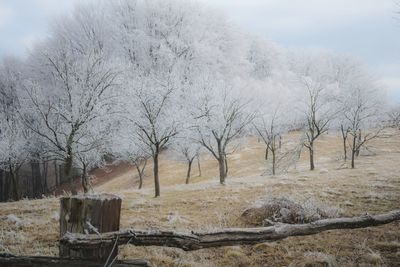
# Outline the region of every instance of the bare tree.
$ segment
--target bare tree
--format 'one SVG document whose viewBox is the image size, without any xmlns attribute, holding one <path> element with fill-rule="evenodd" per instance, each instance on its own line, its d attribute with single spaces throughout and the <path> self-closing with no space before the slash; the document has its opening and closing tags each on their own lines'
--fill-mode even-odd
<svg viewBox="0 0 400 267">
<path fill-rule="evenodd" d="M 232 144 L 245 134 L 247 126 L 254 120 L 254 113 L 248 111 L 248 102 L 245 102 L 239 98 L 231 95 L 224 87 L 217 87 L 213 88 L 212 95 L 205 96 L 206 101 L 204 102 L 202 116 L 199 116 L 197 126 L 198 138 L 201 145 L 212 154 L 214 158 L 218 161 L 220 184 L 225 184 L 225 181 L 227 173 L 227 163 L 226 156 L 237 148 L 237 144 Z M 233 145 L 233 147 L 228 146 Z"/>
<path fill-rule="evenodd" d="M 66 18 L 54 30 L 52 40 L 37 48 L 32 57 L 30 69 L 25 85 L 26 98 L 24 105 L 25 109 L 23 115 L 25 125 L 39 137 L 46 145 L 46 153 L 52 158 L 64 161 L 65 173 L 71 184 L 71 189 L 74 193 L 72 170 L 75 163 L 75 156 L 79 151 L 78 146 L 85 146 L 84 153 L 93 146 L 89 144 L 83 144 L 83 140 L 92 141 L 87 136 L 91 131 L 92 127 L 101 131 L 103 126 L 108 128 L 108 121 L 114 113 L 116 94 L 112 91 L 116 86 L 116 80 L 118 72 L 111 63 L 109 55 L 105 47 L 104 38 L 101 34 L 102 28 L 94 15 L 87 9 L 80 9 L 71 17 Z"/>
<path fill-rule="evenodd" d="M 370 80 L 366 80 L 359 84 L 355 84 L 353 89 L 348 96 L 346 103 L 346 107 L 344 111 L 344 116 L 349 124 L 348 132 L 351 137 L 351 141 L 349 145 L 351 149 L 351 167 L 355 168 L 355 158 L 359 153 L 361 147 L 371 140 L 378 137 L 383 129 L 379 121 L 380 107 L 379 98 L 375 94 L 376 90 L 369 84 Z"/>
<path fill-rule="evenodd" d="M 30 150 L 32 136 L 30 131 L 25 128 L 19 115 L 19 111 L 21 107 L 19 91 L 21 90 L 21 75 L 18 67 L 18 63 L 16 60 L 9 58 L 4 61 L 0 68 L 0 169 L 7 171 L 10 178 L 9 188 L 12 193 L 11 199 L 16 200 L 20 200 L 19 185 L 19 171 L 22 166 L 31 155 Z"/>
<path fill-rule="evenodd" d="M 392 107 L 389 111 L 387 115 L 388 115 L 389 119 L 389 124 L 392 128 L 393 127 L 400 129 L 400 106 L 398 105 L 399 106 Z"/>
<path fill-rule="evenodd" d="M 173 145 L 179 156 L 179 159 L 183 160 L 187 165 L 187 171 L 185 184 L 189 184 L 191 176 L 192 165 L 194 161 L 196 158 L 199 160 L 200 149 L 201 147 L 198 142 L 197 143 L 195 139 L 193 139 L 194 134 L 189 130 L 188 130 L 181 132 L 180 136 L 176 139 L 176 141 Z"/>
<path fill-rule="evenodd" d="M 202 18 L 200 9 L 194 9 L 192 4 L 186 3 L 175 3 L 168 1 L 150 1 L 146 2 L 126 2 L 115 7 L 116 17 L 116 24 L 115 37 L 118 41 L 120 54 L 127 62 L 128 95 L 132 97 L 129 107 L 129 120 L 133 123 L 136 130 L 136 136 L 151 152 L 156 197 L 160 196 L 159 167 L 159 156 L 161 152 L 178 133 L 181 127 L 182 107 L 186 104 L 181 100 L 182 95 L 186 95 L 185 90 L 193 84 L 191 79 L 198 64 L 191 64 L 195 58 L 200 61 L 200 57 L 195 57 L 196 51 L 199 47 L 197 42 L 210 42 L 197 34 L 193 34 L 197 29 L 203 31 L 196 17 Z"/>
<path fill-rule="evenodd" d="M 323 134 L 327 132 L 329 126 L 329 122 L 334 118 L 335 112 L 329 107 L 329 103 L 327 98 L 325 94 L 326 86 L 323 81 L 317 81 L 310 79 L 312 78 L 304 77 L 300 79 L 302 84 L 305 88 L 308 99 L 306 103 L 306 107 L 303 111 L 305 116 L 305 138 L 304 145 L 309 151 L 310 167 L 310 171 L 315 169 L 314 157 L 315 153 L 315 141 Z"/>
<path fill-rule="evenodd" d="M 275 175 L 276 173 L 277 152 L 281 147 L 281 136 L 287 131 L 285 126 L 282 121 L 278 121 L 279 111 L 279 105 L 274 111 L 272 115 L 267 117 L 265 115 L 260 118 L 255 120 L 253 124 L 254 127 L 266 146 L 266 153 L 265 157 L 268 161 L 268 151 L 270 151 L 272 155 L 272 174 Z"/>
<path fill-rule="evenodd" d="M 151 156 L 153 160 L 153 169 L 155 188 L 155 195 L 156 197 L 160 196 L 159 169 L 159 156 L 161 152 L 166 146 L 172 138 L 178 134 L 179 122 L 173 118 L 175 118 L 173 114 L 169 113 L 169 103 L 172 91 L 172 88 L 167 90 L 162 94 L 157 96 L 139 93 L 136 96 L 140 106 L 140 119 L 134 123 L 137 130 L 136 134 L 140 141 L 147 146 L 148 150 L 151 151 Z"/>
<path fill-rule="evenodd" d="M 135 128 L 133 124 L 127 124 L 129 120 L 125 124 L 124 128 L 119 130 L 114 139 L 114 143 L 112 145 L 111 150 L 114 156 L 116 156 L 118 160 L 128 161 L 134 166 L 136 170 L 138 175 L 139 181 L 138 189 L 142 189 L 143 185 L 144 174 L 148 159 L 152 154 L 147 145 L 143 143 L 139 140 L 135 139 L 136 135 Z"/>
<path fill-rule="evenodd" d="M 350 131 L 350 127 L 347 126 L 343 123 L 341 123 L 340 127 L 341 133 L 343 144 L 344 161 L 347 161 L 347 141 Z"/>
</svg>

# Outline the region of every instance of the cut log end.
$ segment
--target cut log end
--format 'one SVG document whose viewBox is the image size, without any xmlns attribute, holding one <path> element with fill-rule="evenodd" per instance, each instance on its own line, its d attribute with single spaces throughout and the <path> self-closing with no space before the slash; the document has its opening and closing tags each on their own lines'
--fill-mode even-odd
<svg viewBox="0 0 400 267">
<path fill-rule="evenodd" d="M 66 233 L 87 234 L 97 234 L 116 231 L 119 230 L 121 203 L 121 198 L 115 195 L 107 194 L 99 194 L 95 195 L 79 195 L 68 197 L 62 197 L 60 200 L 60 236 L 64 236 Z M 101 246 L 94 249 L 90 248 L 86 249 L 77 249 L 71 248 L 60 243 L 59 253 L 61 258 L 75 258 L 101 261 L 105 261 L 110 258 L 112 259 L 118 255 L 118 247 L 111 244 Z"/>
</svg>

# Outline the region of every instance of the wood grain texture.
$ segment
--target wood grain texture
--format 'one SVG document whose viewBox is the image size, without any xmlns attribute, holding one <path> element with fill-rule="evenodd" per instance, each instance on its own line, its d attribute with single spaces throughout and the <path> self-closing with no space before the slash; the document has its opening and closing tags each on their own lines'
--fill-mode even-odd
<svg viewBox="0 0 400 267">
<path fill-rule="evenodd" d="M 106 194 L 100 195 L 87 195 L 64 197 L 60 199 L 60 236 L 64 236 L 66 233 L 89 234 L 94 234 L 98 235 L 102 233 L 118 231 L 119 229 L 121 205 L 121 200 L 118 196 Z M 77 250 L 60 243 L 59 256 L 62 258 L 74 258 L 103 261 L 107 260 L 110 254 L 111 259 L 117 256 L 118 250 L 117 245 L 113 250 L 114 244 L 104 244 L 100 245 L 94 249 L 90 248 Z"/>
<path fill-rule="evenodd" d="M 254 244 L 283 239 L 292 236 L 300 236 L 316 234 L 324 231 L 338 229 L 351 229 L 378 226 L 400 220 L 400 210 L 395 210 L 387 213 L 376 215 L 365 215 L 357 217 L 347 218 L 339 218 L 319 220 L 308 224 L 288 224 L 278 223 L 272 226 L 256 228 L 231 228 L 223 229 L 212 232 L 188 233 L 184 233 L 169 231 L 153 230 L 149 231 L 145 230 L 134 230 L 130 229 L 96 235 L 91 234 L 87 235 L 83 234 L 66 233 L 60 240 L 62 245 L 75 249 L 96 248 L 116 242 L 120 245 L 127 244 L 127 243 L 138 246 L 163 246 L 180 248 L 187 251 L 213 247 Z"/>
<path fill-rule="evenodd" d="M 88 267 L 103 267 L 105 263 L 86 260 L 76 259 L 65 259 L 53 257 L 31 256 L 16 256 L 9 254 L 0 254 L 0 266 L 3 267 L 79 267 L 83 266 Z M 132 260 L 119 260 L 113 263 L 112 267 L 147 267 L 151 266 L 149 262 L 139 259 Z"/>
</svg>

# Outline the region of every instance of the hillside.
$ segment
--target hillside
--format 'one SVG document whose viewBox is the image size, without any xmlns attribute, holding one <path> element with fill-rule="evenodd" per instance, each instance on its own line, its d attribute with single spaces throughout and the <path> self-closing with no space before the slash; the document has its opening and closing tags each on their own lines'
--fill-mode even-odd
<svg viewBox="0 0 400 267">
<path fill-rule="evenodd" d="M 191 184 L 185 185 L 186 166 L 176 161 L 172 152 L 163 152 L 160 162 L 161 197 L 155 198 L 150 164 L 148 164 L 143 190 L 137 190 L 136 171 L 124 165 L 120 168 L 110 168 L 106 171 L 108 179 L 103 181 L 95 188 L 96 192 L 113 192 L 123 197 L 123 202 L 121 223 L 122 228 L 153 228 L 187 230 L 214 229 L 224 227 L 246 227 L 240 216 L 243 210 L 261 197 L 282 197 L 303 202 L 307 200 L 322 206 L 334 208 L 344 216 L 360 215 L 366 212 L 379 213 L 399 208 L 400 186 L 399 164 L 400 160 L 400 133 L 389 130 L 384 137 L 375 140 L 368 145 L 368 151 L 364 151 L 356 161 L 356 169 L 350 169 L 341 161 L 341 145 L 339 135 L 332 133 L 322 136 L 316 146 L 316 170 L 312 172 L 308 171 L 308 157 L 304 151 L 297 166 L 286 174 L 272 176 L 263 174 L 269 165 L 264 159 L 264 146 L 255 139 L 251 138 L 235 153 L 229 156 L 229 173 L 226 186 L 222 186 L 218 183 L 216 162 L 206 153 L 201 158 L 202 177 L 198 176 L 197 165 L 194 164 Z M 250 246 L 238 246 L 187 252 L 171 248 L 121 246 L 120 257 L 127 258 L 144 258 L 149 260 L 156 266 L 353 266 L 358 264 L 364 266 L 397 266 L 400 261 L 400 224 L 396 222 L 384 226 L 355 230 L 335 230 L 311 236 L 290 238 L 281 241 Z M 58 198 L 51 197 L 46 199 L 30 201 L 24 200 L 17 202 L 0 204 L 0 252 L 23 254 L 57 255 L 58 221 Z M 284 137 L 284 146 L 294 142 L 299 138 L 295 133 Z"/>
</svg>

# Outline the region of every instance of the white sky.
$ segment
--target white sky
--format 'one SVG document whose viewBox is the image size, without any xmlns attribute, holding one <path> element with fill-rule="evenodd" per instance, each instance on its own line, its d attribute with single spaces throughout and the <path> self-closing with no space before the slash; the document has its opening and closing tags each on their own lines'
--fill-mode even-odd
<svg viewBox="0 0 400 267">
<path fill-rule="evenodd" d="M 389 89 L 389 98 L 394 102 L 400 102 L 400 15 L 395 14 L 400 7 L 395 4 L 400 0 L 199 0 L 209 6 L 220 9 L 235 23 L 247 30 L 287 47 L 293 47 L 325 50 L 354 55 L 367 64 L 372 72 L 382 79 L 382 84 Z M 27 49 L 36 41 L 46 36 L 51 18 L 60 14 L 71 12 L 75 3 L 89 0 L 0 0 L 0 57 L 10 55 L 24 56 Z"/>
</svg>

